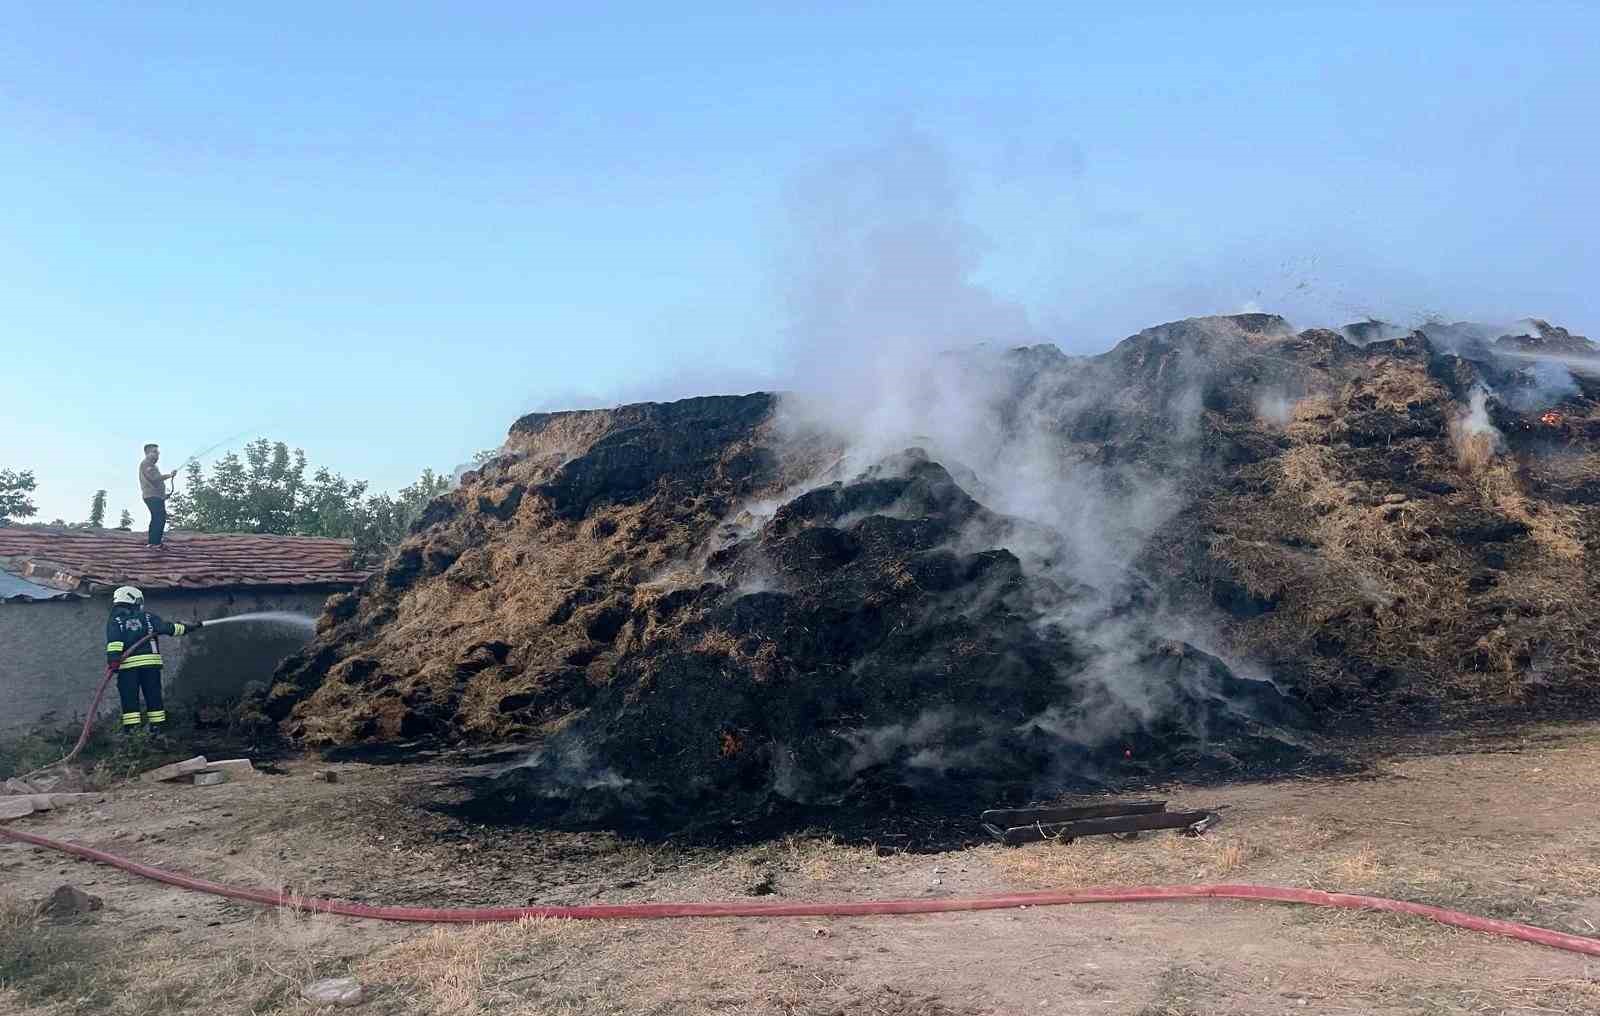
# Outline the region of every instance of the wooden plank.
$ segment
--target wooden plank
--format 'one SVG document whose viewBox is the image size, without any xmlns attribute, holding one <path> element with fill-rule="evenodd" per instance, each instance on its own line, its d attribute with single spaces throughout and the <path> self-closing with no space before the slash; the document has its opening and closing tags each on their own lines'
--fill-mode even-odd
<svg viewBox="0 0 1600 1016">
<path fill-rule="evenodd" d="M 1040 823 L 1028 826 L 1014 827 L 1006 830 L 1004 840 L 1009 845 L 1018 845 L 1048 839 L 1070 840 L 1091 835 L 1151 830 L 1184 828 L 1208 818 L 1211 813 L 1203 811 L 1191 812 L 1164 812 L 1096 818 L 1064 823 Z"/>
<path fill-rule="evenodd" d="M 993 809 L 983 812 L 980 817 L 981 822 L 1004 829 L 1036 823 L 1054 823 L 1112 816 L 1146 814 L 1165 811 L 1167 802 L 1163 800 L 1135 800 L 1078 806 L 1045 807 L 1022 809 Z"/>
</svg>

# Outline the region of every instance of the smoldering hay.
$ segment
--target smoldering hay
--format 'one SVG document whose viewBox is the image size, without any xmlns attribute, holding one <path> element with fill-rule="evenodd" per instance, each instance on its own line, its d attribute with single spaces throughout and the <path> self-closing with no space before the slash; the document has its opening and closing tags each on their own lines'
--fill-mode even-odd
<svg viewBox="0 0 1600 1016">
<path fill-rule="evenodd" d="M 1354 717 L 1441 721 L 1489 710 L 1590 703 L 1600 650 L 1590 619 L 1600 484 L 1600 380 L 1550 366 L 1594 355 L 1592 343 L 1539 321 L 1511 333 L 1464 325 L 1297 330 L 1271 314 L 1185 320 L 1145 330 L 1097 357 L 1067 357 L 1052 346 L 958 349 L 897 364 L 869 393 L 759 393 L 526 416 L 514 423 L 503 451 L 434 503 L 384 568 L 356 592 L 330 601 L 314 643 L 282 666 L 260 709 L 313 745 L 421 738 L 532 744 L 498 784 L 504 811 L 575 823 L 758 812 L 776 803 L 1033 797 L 1095 780 L 1125 765 L 1211 764 L 1226 769 L 1296 757 L 1300 732 Z"/>
</svg>

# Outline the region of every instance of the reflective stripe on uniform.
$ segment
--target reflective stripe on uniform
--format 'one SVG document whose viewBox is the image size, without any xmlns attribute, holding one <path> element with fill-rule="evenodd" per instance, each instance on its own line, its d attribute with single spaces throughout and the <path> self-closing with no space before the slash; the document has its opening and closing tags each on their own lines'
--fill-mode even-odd
<svg viewBox="0 0 1600 1016">
<path fill-rule="evenodd" d="M 167 718 L 166 710 L 156 710 L 148 713 L 148 721 L 153 724 L 165 722 Z"/>
<path fill-rule="evenodd" d="M 106 646 L 106 652 L 111 653 L 121 653 L 125 648 L 125 643 L 122 641 L 115 641 L 113 642 L 108 642 Z"/>
<path fill-rule="evenodd" d="M 173 622 L 174 634 L 178 636 L 183 636 L 186 632 L 186 627 L 183 623 Z"/>
<path fill-rule="evenodd" d="M 161 666 L 163 662 L 160 653 L 145 653 L 127 657 L 121 664 L 119 669 L 124 670 L 150 666 Z"/>
<path fill-rule="evenodd" d="M 141 713 L 138 712 L 122 713 L 121 722 L 123 726 L 130 726 L 139 724 L 141 721 Z"/>
</svg>

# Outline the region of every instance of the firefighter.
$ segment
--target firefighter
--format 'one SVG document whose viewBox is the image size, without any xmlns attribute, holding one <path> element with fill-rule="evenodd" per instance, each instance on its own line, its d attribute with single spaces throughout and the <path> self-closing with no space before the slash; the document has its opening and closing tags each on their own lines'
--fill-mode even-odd
<svg viewBox="0 0 1600 1016">
<path fill-rule="evenodd" d="M 122 709 L 121 728 L 124 734 L 132 733 L 143 722 L 148 723 L 148 733 L 159 734 L 167 719 L 162 696 L 162 659 L 159 643 L 159 636 L 182 636 L 203 626 L 203 622 L 184 623 L 168 622 L 145 611 L 143 593 L 136 587 L 124 586 L 114 590 L 112 610 L 107 624 L 106 647 L 108 667 L 116 667 Z M 139 711 L 142 691 L 145 713 Z"/>
</svg>

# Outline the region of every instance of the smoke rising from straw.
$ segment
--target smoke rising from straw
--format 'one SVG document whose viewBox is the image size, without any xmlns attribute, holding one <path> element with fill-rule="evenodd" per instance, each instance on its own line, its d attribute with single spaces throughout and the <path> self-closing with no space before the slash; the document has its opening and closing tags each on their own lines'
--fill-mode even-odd
<svg viewBox="0 0 1600 1016">
<path fill-rule="evenodd" d="M 1450 432 L 1460 466 L 1469 472 L 1478 470 L 1489 463 L 1504 448 L 1504 435 L 1491 421 L 1487 409 L 1489 393 L 1482 385 L 1473 387 L 1468 406 L 1463 408 L 1452 421 Z"/>
<path fill-rule="evenodd" d="M 1193 619 L 1161 621 L 1148 609 L 1113 623 L 1109 619 L 1143 583 L 1133 564 L 1153 532 L 1180 509 L 1184 501 L 1174 479 L 1137 466 L 1110 468 L 1070 457 L 1064 425 L 1080 413 L 1109 408 L 1110 384 L 1096 384 L 1097 366 L 1052 350 L 1013 351 L 1043 341 L 1025 309 L 992 293 L 977 278 L 984 239 L 963 219 L 960 179 L 938 146 L 918 135 L 904 134 L 826 163 L 794 185 L 789 208 L 792 242 L 783 261 L 786 393 L 780 405 L 780 432 L 791 437 L 825 435 L 844 451 L 826 479 L 850 479 L 910 446 L 921 447 L 987 508 L 1018 521 L 1008 532 L 971 532 L 966 551 L 1002 546 L 1016 554 L 1031 574 L 1086 592 L 1039 622 L 1065 628 L 1081 649 L 1098 653 L 1098 663 L 1068 676 L 1079 704 L 1023 723 L 1080 745 L 1097 745 L 1150 721 L 1179 698 L 1168 680 L 1140 668 L 1156 629 L 1204 633 L 1208 626 Z M 914 749 L 920 766 L 934 770 L 950 763 L 939 741 L 955 718 L 934 711 L 879 729 L 852 731 L 851 772 L 899 749 Z M 1178 390 L 1168 405 L 1157 408 L 1179 441 L 1196 437 L 1201 403 L 1199 383 Z"/>
</svg>

